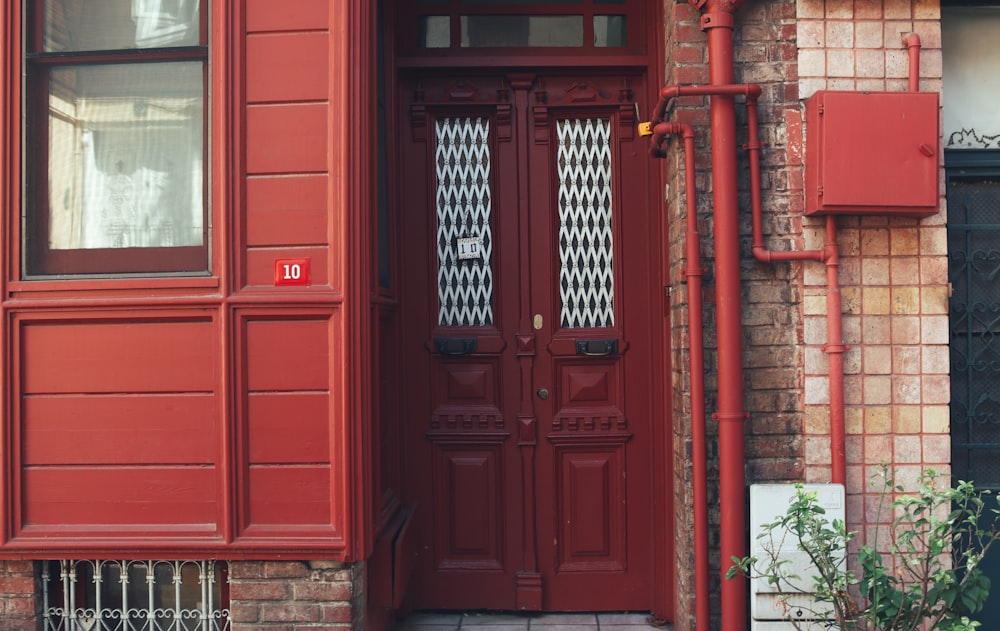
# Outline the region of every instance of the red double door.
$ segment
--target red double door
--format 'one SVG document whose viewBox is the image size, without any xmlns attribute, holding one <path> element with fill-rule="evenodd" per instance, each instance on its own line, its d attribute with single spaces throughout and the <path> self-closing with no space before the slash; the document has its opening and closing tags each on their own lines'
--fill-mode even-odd
<svg viewBox="0 0 1000 631">
<path fill-rule="evenodd" d="M 543 74 L 482 74 L 466 78 L 415 72 L 402 78 L 400 236 L 405 271 L 403 292 L 406 472 L 419 530 L 419 561 L 409 589 L 417 607 L 564 610 L 650 610 L 653 568 L 653 463 L 654 389 L 661 387 L 654 328 L 663 324 L 656 307 L 660 259 L 648 179 L 652 165 L 636 132 L 635 101 L 646 94 L 641 76 L 555 76 Z"/>
</svg>

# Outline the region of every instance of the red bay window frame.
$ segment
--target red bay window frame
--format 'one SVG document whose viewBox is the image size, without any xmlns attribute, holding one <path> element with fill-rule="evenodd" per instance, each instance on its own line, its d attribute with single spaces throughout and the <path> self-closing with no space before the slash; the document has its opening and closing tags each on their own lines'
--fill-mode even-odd
<svg viewBox="0 0 1000 631">
<path fill-rule="evenodd" d="M 97 51 L 44 52 L 44 2 L 27 3 L 25 27 L 28 37 L 24 50 L 25 94 L 23 119 L 26 149 L 22 155 L 26 171 L 20 245 L 23 250 L 20 279 L 91 276 L 131 276 L 147 274 L 163 274 L 181 276 L 209 275 L 212 271 L 211 250 L 211 205 L 212 167 L 210 121 L 212 117 L 208 17 L 208 1 L 199 4 L 199 44 L 195 46 Z M 48 106 L 50 73 L 53 67 L 79 67 L 131 63 L 186 62 L 201 62 L 202 70 L 202 245 L 196 246 L 56 249 L 49 248 L 48 236 L 50 216 L 49 207 L 48 168 L 49 161 Z"/>
</svg>

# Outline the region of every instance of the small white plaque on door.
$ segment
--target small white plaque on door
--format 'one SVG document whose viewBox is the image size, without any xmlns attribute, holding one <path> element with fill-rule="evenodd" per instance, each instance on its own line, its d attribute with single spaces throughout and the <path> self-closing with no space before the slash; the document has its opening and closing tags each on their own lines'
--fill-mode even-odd
<svg viewBox="0 0 1000 631">
<path fill-rule="evenodd" d="M 478 259 L 482 258 L 482 251 L 481 242 L 478 237 L 460 237 L 457 241 L 458 259 L 463 260 Z"/>
</svg>

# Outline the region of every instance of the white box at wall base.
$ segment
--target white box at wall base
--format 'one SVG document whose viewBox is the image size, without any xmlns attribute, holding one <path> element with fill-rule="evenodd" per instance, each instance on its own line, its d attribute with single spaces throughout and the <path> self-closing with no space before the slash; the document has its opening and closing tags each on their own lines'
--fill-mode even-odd
<svg viewBox="0 0 1000 631">
<path fill-rule="evenodd" d="M 766 578 L 750 578 L 751 614 L 751 631 L 796 631 L 791 619 L 797 620 L 801 629 L 824 629 L 823 624 L 808 622 L 824 618 L 824 610 L 830 605 L 816 602 L 811 594 L 813 590 L 815 569 L 793 535 L 775 531 L 761 539 L 757 536 L 767 531 L 762 526 L 785 515 L 796 490 L 795 484 L 756 484 L 750 486 L 750 554 L 761 560 L 771 558 L 772 554 L 787 562 L 782 568 L 783 574 L 799 576 L 779 585 L 770 584 Z M 804 484 L 803 491 L 816 493 L 818 503 L 826 512 L 825 519 L 832 524 L 834 520 L 845 520 L 845 486 L 838 484 Z"/>
</svg>

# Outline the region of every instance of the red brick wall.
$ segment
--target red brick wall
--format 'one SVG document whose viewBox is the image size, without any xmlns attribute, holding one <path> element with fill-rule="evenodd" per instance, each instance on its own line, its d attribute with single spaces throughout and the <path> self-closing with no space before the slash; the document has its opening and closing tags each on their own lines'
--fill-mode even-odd
<svg viewBox="0 0 1000 631">
<path fill-rule="evenodd" d="M 848 526 L 865 534 L 880 525 L 865 522 L 866 482 L 882 461 L 899 470 L 903 483 L 911 483 L 923 467 L 948 471 L 947 291 L 944 214 L 925 219 L 838 218 L 846 353 Z M 764 232 L 766 245 L 773 250 L 819 249 L 824 241 L 823 220 L 803 217 L 804 99 L 817 90 L 906 90 L 907 60 L 901 37 L 914 30 L 923 38 L 921 90 L 941 90 L 940 14 L 937 0 L 875 0 L 859 3 L 830 0 L 769 0 L 744 4 L 735 14 L 734 45 L 736 82 L 759 83 L 763 89 L 758 109 L 761 123 Z M 824 482 L 830 480 L 829 395 L 826 344 L 825 266 L 817 263 L 756 263 L 751 255 L 748 180 L 745 155 L 741 154 L 742 309 L 745 380 L 747 482 L 797 481 Z M 672 311 L 678 590 L 677 631 L 693 629 L 694 602 L 690 424 L 687 304 L 683 274 L 685 217 L 683 153 L 675 146 L 662 165 L 667 174 Z M 699 28 L 699 13 L 683 2 L 665 3 L 666 77 L 672 85 L 708 82 L 706 38 Z M 699 219 L 703 235 L 711 234 L 711 180 L 707 98 L 679 98 L 670 119 L 693 124 L 697 130 Z M 716 426 L 709 420 L 709 501 L 711 526 L 713 611 L 717 613 L 719 580 Z M 715 410 L 714 287 L 711 274 L 705 277 L 706 366 L 709 415 Z M 745 113 L 738 98 L 738 142 L 746 141 Z M 712 239 L 703 239 L 704 267 L 712 269 Z"/>
<path fill-rule="evenodd" d="M 328 561 L 291 561 L 287 562 L 233 561 L 230 565 L 230 604 L 234 631 L 296 631 L 312 629 L 364 629 L 362 598 L 362 565 Z M 352 608 L 352 603 L 359 605 Z"/>
<path fill-rule="evenodd" d="M 41 607 L 34 563 L 30 561 L 0 561 L 0 631 L 27 631 L 40 627 L 36 621 L 39 620 L 39 611 Z"/>
<path fill-rule="evenodd" d="M 742 252 L 745 404 L 749 417 L 746 427 L 747 482 L 801 480 L 804 475 L 801 366 L 803 333 L 801 310 L 802 281 L 799 264 L 768 265 L 755 262 L 750 251 L 749 179 L 746 155 L 739 155 L 741 172 Z M 734 43 L 736 81 L 761 84 L 763 91 L 758 108 L 761 138 L 768 145 L 763 154 L 764 230 L 768 246 L 774 249 L 803 249 L 801 218 L 801 171 L 799 155 L 790 146 L 786 131 L 788 120 L 799 116 L 794 0 L 749 3 L 737 12 Z M 684 260 L 685 205 L 683 152 L 675 142 L 664 164 L 669 184 L 668 202 L 672 297 L 674 410 L 678 597 L 675 625 L 677 631 L 694 629 L 694 573 L 691 480 L 691 431 L 688 392 L 688 332 L 687 299 L 682 269 L 691 263 Z M 666 5 L 667 82 L 673 84 L 703 84 L 709 82 L 706 36 L 699 27 L 700 13 L 684 3 Z M 711 159 L 707 99 L 680 98 L 670 119 L 694 125 L 698 136 L 696 144 L 699 221 L 702 234 L 703 267 L 712 270 Z M 718 615 L 717 597 L 722 569 L 718 553 L 718 467 L 715 422 L 709 419 L 709 502 L 712 609 Z M 715 412 L 716 368 L 714 288 L 712 271 L 705 278 L 705 311 L 707 414 Z M 744 100 L 737 99 L 739 142 L 746 140 Z"/>
</svg>

